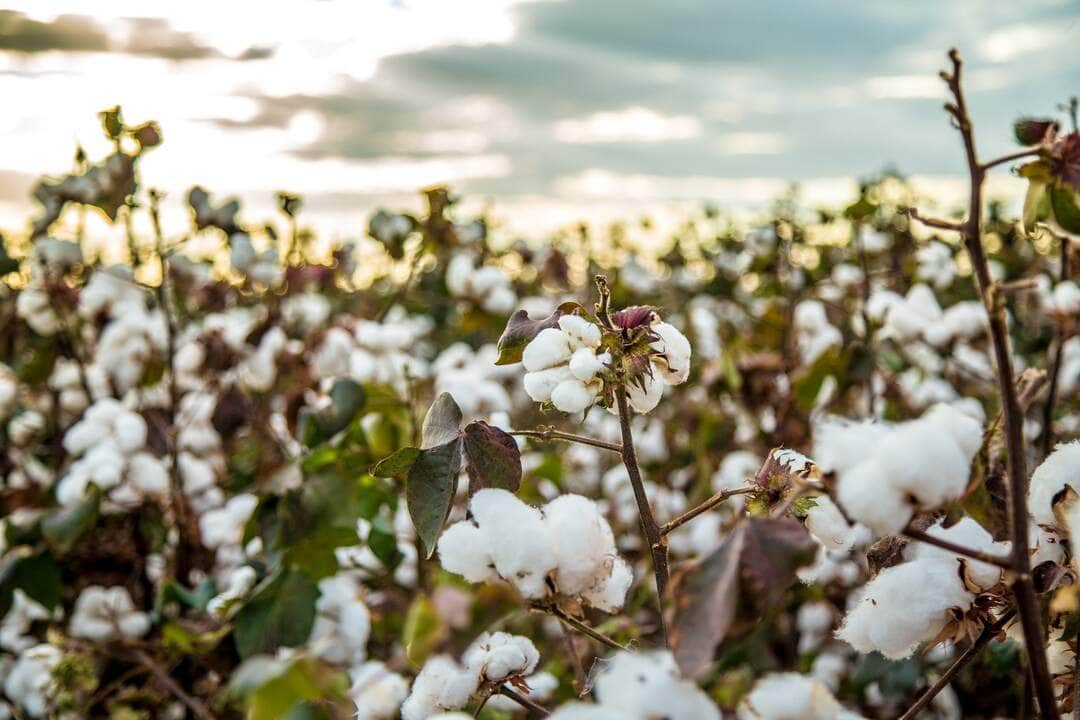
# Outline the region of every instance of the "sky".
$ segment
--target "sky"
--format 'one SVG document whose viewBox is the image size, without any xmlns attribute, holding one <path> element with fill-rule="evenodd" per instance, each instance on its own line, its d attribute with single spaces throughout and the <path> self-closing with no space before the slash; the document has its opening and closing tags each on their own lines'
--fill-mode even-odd
<svg viewBox="0 0 1080 720">
<path fill-rule="evenodd" d="M 167 217 L 183 217 L 179 200 L 193 184 L 245 200 L 248 217 L 271 212 L 276 189 L 304 195 L 306 222 L 336 234 L 358 234 L 375 206 L 414 207 L 418 188 L 443 181 L 475 203 L 487 204 L 523 233 L 543 231 L 581 215 L 618 216 L 709 202 L 724 207 L 761 206 L 797 180 L 808 202 L 839 202 L 857 179 L 889 167 L 924 179 L 928 187 L 960 192 L 964 158 L 942 110 L 943 87 L 936 75 L 948 46 L 958 46 L 966 59 L 969 99 L 984 156 L 1010 149 L 1010 124 L 1020 114 L 1054 114 L 1056 105 L 1080 91 L 1080 0 L 950 0 L 867 1 L 863 0 L 387 0 L 161 1 L 0 0 L 0 230 L 20 231 L 33 209 L 28 192 L 37 176 L 68 171 L 76 142 L 97 158 L 108 152 L 95 113 L 120 103 L 129 122 L 156 119 L 166 142 L 145 157 L 142 178 L 174 200 Z"/>
</svg>

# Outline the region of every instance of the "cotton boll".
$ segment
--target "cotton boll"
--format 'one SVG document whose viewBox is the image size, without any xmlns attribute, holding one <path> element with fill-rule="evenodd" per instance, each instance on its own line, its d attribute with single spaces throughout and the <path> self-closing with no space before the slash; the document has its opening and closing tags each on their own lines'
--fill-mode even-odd
<svg viewBox="0 0 1080 720">
<path fill-rule="evenodd" d="M 550 398 L 556 409 L 568 413 L 576 413 L 584 411 L 592 402 L 595 398 L 595 393 L 591 391 L 588 386 L 576 379 L 569 379 L 561 382 L 552 390 Z"/>
<path fill-rule="evenodd" d="M 980 422 L 956 406 L 945 404 L 940 404 L 932 407 L 924 416 L 927 421 L 936 425 L 938 429 L 950 435 L 958 444 L 966 457 L 970 460 L 982 446 L 983 429 Z"/>
<path fill-rule="evenodd" d="M 146 441 L 147 427 L 145 420 L 138 413 L 124 412 L 115 419 L 113 429 L 116 437 L 117 445 L 123 452 L 130 453 L 143 447 Z"/>
<path fill-rule="evenodd" d="M 528 693 L 523 693 L 529 699 L 537 703 L 544 703 L 548 701 L 557 689 L 559 685 L 558 679 L 549 672 L 541 672 L 526 677 L 525 682 L 529 689 Z M 515 714 L 526 712 L 524 708 L 513 700 L 503 695 L 493 695 L 485 706 L 504 713 Z"/>
<path fill-rule="evenodd" d="M 349 691 L 349 695 L 356 705 L 356 720 L 392 720 L 397 717 L 401 704 L 408 695 L 408 684 L 401 675 L 390 670 L 382 662 L 368 661 L 350 670 L 352 685 Z"/>
<path fill-rule="evenodd" d="M 610 613 L 618 612 L 625 603 L 627 594 L 633 582 L 633 574 L 631 566 L 621 557 L 616 556 L 612 561 L 610 574 L 582 594 L 582 599 L 589 605 L 597 609 Z"/>
<path fill-rule="evenodd" d="M 321 579 L 318 584 L 320 595 L 316 603 L 316 617 L 308 643 L 319 657 L 330 663 L 354 665 L 366 659 L 366 647 L 371 627 L 370 613 L 360 598 L 360 583 L 354 575 L 341 573 L 334 576 Z"/>
<path fill-rule="evenodd" d="M 538 402 L 546 402 L 551 400 L 552 393 L 562 383 L 575 380 L 568 366 L 562 365 L 555 367 L 528 373 L 524 376 L 524 388 L 529 397 Z"/>
<path fill-rule="evenodd" d="M 806 526 L 821 543 L 831 550 L 838 550 L 845 551 L 850 550 L 859 534 L 856 528 L 849 524 L 833 501 L 826 495 L 814 497 L 814 506 L 807 511 L 806 520 Z"/>
<path fill-rule="evenodd" d="M 569 335 L 564 331 L 553 328 L 545 328 L 524 348 L 522 358 L 522 363 L 526 371 L 535 372 L 558 366 L 568 361 L 571 356 L 571 352 Z"/>
<path fill-rule="evenodd" d="M 967 611 L 975 595 L 965 589 L 955 562 L 932 559 L 922 559 L 886 568 L 865 586 L 863 595 L 849 612 L 836 636 L 861 653 L 877 651 L 892 659 L 909 657 L 919 643 L 933 638 L 947 623 L 949 607 L 957 607 Z"/>
<path fill-rule="evenodd" d="M 666 322 L 660 322 L 651 324 L 650 329 L 658 335 L 660 339 L 652 344 L 652 348 L 663 355 L 654 359 L 653 364 L 655 369 L 666 383 L 670 385 L 681 384 L 687 380 L 690 368 L 691 346 L 684 334 L 672 325 Z"/>
<path fill-rule="evenodd" d="M 629 406 L 636 412 L 640 414 L 645 414 L 651 411 L 658 405 L 663 393 L 664 384 L 657 376 L 646 374 L 640 376 L 640 382 L 634 381 L 626 384 L 626 395 Z"/>
<path fill-rule="evenodd" d="M 539 661 L 539 653 L 532 641 L 527 638 L 502 632 L 489 633 L 485 632 L 475 639 L 463 656 L 463 662 L 468 672 L 476 673 L 483 681 L 501 681 L 513 676 L 527 675 L 534 670 Z"/>
<path fill-rule="evenodd" d="M 977 522 L 968 516 L 948 528 L 944 528 L 940 521 L 926 529 L 927 534 L 974 550 L 1006 558 L 1011 547 L 1011 543 L 994 541 L 992 536 Z M 1001 568 L 991 564 L 973 560 L 926 543 L 911 543 L 903 550 L 904 559 L 910 561 L 924 559 L 950 560 L 963 564 L 966 579 L 979 588 L 985 590 L 998 583 L 1002 574 Z"/>
<path fill-rule="evenodd" d="M 228 545 L 238 545 L 242 540 L 245 526 L 258 503 L 258 498 L 252 494 L 242 494 L 231 497 L 224 507 L 206 512 L 198 519 L 203 545 L 209 548 L 217 548 Z"/>
<path fill-rule="evenodd" d="M 597 578 L 608 575 L 603 566 L 616 556 L 615 542 L 611 529 L 593 501 L 579 495 L 563 495 L 544 506 L 545 521 L 552 540 L 557 568 L 555 579 L 559 591 L 572 596 L 583 592 L 596 582 Z"/>
<path fill-rule="evenodd" d="M 595 695 L 599 704 L 606 709 L 622 712 L 624 717 L 645 718 L 665 718 L 669 720 L 720 720 L 721 713 L 706 694 L 693 682 L 680 678 L 672 654 L 666 651 L 648 652 L 633 652 L 621 651 L 612 656 L 602 669 L 595 683 Z"/>
<path fill-rule="evenodd" d="M 761 678 L 737 708 L 737 720 L 842 720 L 852 720 L 861 716 L 844 709 L 825 686 L 813 679 L 796 673 L 774 673 Z"/>
<path fill-rule="evenodd" d="M 839 418 L 827 417 L 815 426 L 813 432 L 814 445 L 812 454 L 822 471 L 841 473 L 864 461 L 888 432 L 887 426 L 871 421 L 859 423 L 853 423 Z"/>
<path fill-rule="evenodd" d="M 49 644 L 39 644 L 21 653 L 18 658 L 8 671 L 3 684 L 4 694 L 17 706 L 22 708 L 28 716 L 35 718 L 45 718 L 49 710 L 49 698 L 53 684 L 52 672 L 62 659 L 62 650 Z"/>
<path fill-rule="evenodd" d="M 425 720 L 437 712 L 464 707 L 478 687 L 480 677 L 464 670 L 450 658 L 445 656 L 435 656 L 427 661 L 415 679 L 410 693 L 401 706 L 401 720 Z"/>
<path fill-rule="evenodd" d="M 10 607 L 0 624 L 0 648 L 10 652 L 19 653 L 33 646 L 37 641 L 28 634 L 33 623 L 50 619 L 51 613 L 43 606 L 25 594 L 23 590 L 16 588 L 12 594 Z M 0 532 L 5 531 L 4 527 L 0 525 Z"/>
<path fill-rule="evenodd" d="M 575 378 L 583 382 L 587 382 L 591 380 L 602 371 L 606 363 L 610 362 L 610 353 L 604 353 L 597 356 L 594 351 L 588 348 L 580 348 L 574 352 L 569 362 L 569 367 Z"/>
<path fill-rule="evenodd" d="M 1053 498 L 1068 485 L 1080 493 L 1080 440 L 1058 444 L 1050 455 L 1036 468 L 1031 477 L 1028 495 L 1029 506 L 1032 517 L 1038 524 L 1054 527 L 1059 526 L 1053 507 Z"/>
<path fill-rule="evenodd" d="M 547 527 L 539 510 L 523 503 L 511 493 L 497 489 L 484 489 L 475 494 L 470 503 L 470 510 L 479 527 L 487 537 L 497 572 L 516 587 L 525 597 L 534 598 L 542 597 L 546 594 L 545 577 L 556 565 Z"/>
<path fill-rule="evenodd" d="M 875 460 L 869 460 L 858 465 L 843 474 L 837 486 L 837 499 L 850 516 L 868 527 L 878 535 L 885 535 L 899 532 L 908 522 L 914 512 L 904 495 L 886 482 L 884 466 Z"/>
<path fill-rule="evenodd" d="M 490 554 L 488 536 L 469 521 L 463 521 L 452 525 L 443 532 L 438 542 L 438 550 L 440 562 L 443 568 L 449 572 L 463 576 L 469 582 L 478 583 L 498 578 L 494 565 L 494 561 Z"/>
<path fill-rule="evenodd" d="M 160 497 L 168 493 L 169 481 L 168 471 L 163 462 L 149 453 L 141 452 L 132 456 L 128 462 L 127 477 L 143 496 Z"/>
<path fill-rule="evenodd" d="M 100 642 L 112 639 L 141 637 L 150 629 L 150 620 L 147 614 L 136 610 L 130 596 L 125 588 L 120 586 L 108 588 L 97 586 L 89 586 L 82 591 L 76 601 L 69 624 L 69 632 L 72 636 Z"/>
<path fill-rule="evenodd" d="M 558 321 L 559 327 L 568 337 L 572 349 L 584 348 L 598 348 L 601 342 L 601 330 L 599 326 L 578 315 L 562 315 Z"/>
</svg>

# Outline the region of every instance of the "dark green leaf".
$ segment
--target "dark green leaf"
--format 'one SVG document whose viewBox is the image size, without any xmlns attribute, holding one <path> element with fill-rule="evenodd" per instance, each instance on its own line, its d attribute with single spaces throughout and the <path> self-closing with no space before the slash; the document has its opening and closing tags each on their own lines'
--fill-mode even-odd
<svg viewBox="0 0 1080 720">
<path fill-rule="evenodd" d="M 1050 203 L 1057 223 L 1065 230 L 1070 233 L 1080 233 L 1080 194 L 1067 185 L 1056 185 L 1050 188 Z"/>
<path fill-rule="evenodd" d="M 522 474 L 520 451 L 514 438 L 505 432 L 482 421 L 477 421 L 468 424 L 464 429 L 462 437 L 467 471 L 469 478 L 469 496 L 484 488 L 498 488 L 516 492 L 520 485 Z"/>
<path fill-rule="evenodd" d="M 101 494 L 96 487 L 82 500 L 73 506 L 52 511 L 42 519 L 42 534 L 52 547 L 60 554 L 66 553 L 88 532 L 96 525 L 99 515 Z"/>
<path fill-rule="evenodd" d="M 377 477 L 399 477 L 405 475 L 412 466 L 421 451 L 417 448 L 411 447 L 405 447 L 385 458 L 375 465 L 371 470 L 371 474 Z"/>
<path fill-rule="evenodd" d="M 238 653 L 243 659 L 259 653 L 272 653 L 282 646 L 293 647 L 304 643 L 309 637 L 315 619 L 315 603 L 319 595 L 318 588 L 306 573 L 295 570 L 281 570 L 262 582 L 255 590 L 251 598 L 236 616 L 234 637 Z"/>
<path fill-rule="evenodd" d="M 0 616 L 6 613 L 11 606 L 14 590 L 20 590 L 28 596 L 51 611 L 60 603 L 63 583 L 60 569 L 50 551 L 34 552 L 32 548 L 24 546 L 9 550 L 0 561 Z"/>
<path fill-rule="evenodd" d="M 438 537 L 448 516 L 456 490 L 462 456 L 460 439 L 455 435 L 450 441 L 440 446 L 422 450 L 409 471 L 406 483 L 406 500 L 409 513 L 418 535 L 426 550 L 426 557 L 431 557 Z"/>
</svg>

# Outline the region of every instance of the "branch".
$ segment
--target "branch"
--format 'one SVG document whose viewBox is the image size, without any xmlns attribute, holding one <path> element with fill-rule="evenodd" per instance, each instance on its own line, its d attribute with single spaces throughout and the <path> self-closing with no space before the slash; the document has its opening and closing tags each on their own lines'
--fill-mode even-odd
<svg viewBox="0 0 1080 720">
<path fill-rule="evenodd" d="M 932 545 L 965 557 L 991 564 L 1006 570 L 1013 570 L 1013 562 L 1011 557 L 1003 557 L 966 547 L 932 535 L 908 525 L 902 532 L 902 535 L 910 539 Z"/>
<path fill-rule="evenodd" d="M 1044 149 L 1043 145 L 1029 148 L 1002 156 L 990 161 L 981 164 L 980 169 L 984 172 L 994 167 L 1027 157 L 1034 156 L 1040 154 Z"/>
<path fill-rule="evenodd" d="M 541 717 L 546 717 L 551 714 L 547 709 L 538 704 L 504 684 L 498 687 L 497 693 L 502 695 L 512 700 L 532 713 Z"/>
<path fill-rule="evenodd" d="M 188 694 L 154 659 L 141 649 L 133 648 L 131 652 L 134 659 L 151 673 L 162 685 L 194 715 L 201 720 L 215 720 L 214 716 L 201 701 Z"/>
<path fill-rule="evenodd" d="M 643 532 L 651 553 L 656 584 L 660 626 L 665 646 L 667 645 L 667 633 L 664 619 L 663 604 L 669 575 L 668 560 L 668 551 L 665 537 L 661 533 L 650 506 L 637 462 L 630 422 L 631 418 L 627 400 L 625 387 L 618 385 L 615 389 L 615 395 L 622 434 L 622 458 L 630 479 L 638 509 Z"/>
<path fill-rule="evenodd" d="M 736 496 L 750 494 L 759 489 L 755 487 L 744 487 L 735 489 L 721 490 L 697 506 L 687 511 L 660 527 L 660 535 L 665 536 L 691 520 L 715 507 L 730 498 Z"/>
<path fill-rule="evenodd" d="M 555 617 L 570 627 L 580 632 L 590 638 L 612 649 L 619 650 L 626 650 L 627 648 L 623 645 L 592 627 L 573 617 L 557 606 L 553 605 L 545 606 L 536 606 L 535 608 Z"/>
<path fill-rule="evenodd" d="M 618 453 L 622 453 L 622 446 L 615 443 L 559 431 L 549 428 L 538 430 L 525 430 L 509 431 L 510 435 L 536 438 L 544 441 L 559 440 L 578 443 Z"/>
<path fill-rule="evenodd" d="M 953 70 L 940 73 L 955 101 L 945 105 L 961 135 L 970 179 L 970 193 L 967 218 L 961 227 L 961 233 L 976 277 L 978 290 L 989 317 L 990 331 L 994 352 L 1006 442 L 1009 485 L 1009 509 L 1013 568 L 1015 572 L 1012 588 L 1024 632 L 1025 646 L 1034 679 L 1034 689 L 1044 720 L 1056 720 L 1058 716 L 1054 689 L 1047 662 L 1040 607 L 1032 578 L 1028 550 L 1027 470 L 1024 451 L 1023 420 L 1013 379 L 1012 359 L 1004 307 L 993 291 L 993 283 L 981 237 L 982 188 L 986 170 L 978 161 L 972 124 L 962 87 L 962 62 L 957 51 L 948 51 Z"/>
<path fill-rule="evenodd" d="M 912 720 L 931 703 L 934 698 L 940 693 L 963 668 L 969 662 L 994 638 L 998 635 L 1015 614 L 1015 610 L 1009 610 L 991 625 L 987 626 L 979 636 L 946 670 L 937 681 L 920 696 L 916 701 L 898 720 Z"/>
<path fill-rule="evenodd" d="M 929 227 L 945 230 L 959 232 L 963 232 L 963 224 L 957 222 L 931 217 L 921 215 L 915 208 L 906 208 L 904 212 L 912 219 L 917 221 Z"/>
</svg>

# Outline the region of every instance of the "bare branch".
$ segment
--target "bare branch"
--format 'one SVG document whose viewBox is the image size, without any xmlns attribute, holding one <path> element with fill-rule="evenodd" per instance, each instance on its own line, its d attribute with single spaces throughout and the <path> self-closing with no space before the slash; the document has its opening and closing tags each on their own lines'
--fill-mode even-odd
<svg viewBox="0 0 1080 720">
<path fill-rule="evenodd" d="M 661 526 L 660 534 L 665 536 L 691 520 L 708 511 L 730 498 L 736 496 L 749 494 L 755 492 L 758 488 L 749 486 L 747 487 L 724 490 L 718 492 L 697 506 Z"/>
<path fill-rule="evenodd" d="M 956 222 L 922 215 L 914 208 L 907 208 L 903 211 L 911 218 L 929 227 L 950 231 L 963 232 L 963 224 Z"/>
<path fill-rule="evenodd" d="M 910 539 L 932 545 L 965 557 L 994 565 L 1003 569 L 1013 570 L 1013 562 L 1011 558 L 994 555 L 960 545 L 909 526 L 902 531 L 903 535 Z"/>
<path fill-rule="evenodd" d="M 577 443 L 611 451 L 617 453 L 622 453 L 622 445 L 588 437 L 555 430 L 551 428 L 544 428 L 539 430 L 522 430 L 510 431 L 508 435 L 530 437 L 545 441 L 558 440 Z"/>
</svg>

